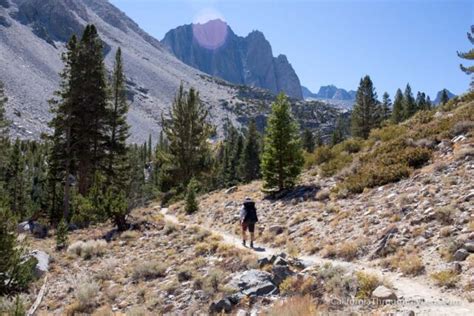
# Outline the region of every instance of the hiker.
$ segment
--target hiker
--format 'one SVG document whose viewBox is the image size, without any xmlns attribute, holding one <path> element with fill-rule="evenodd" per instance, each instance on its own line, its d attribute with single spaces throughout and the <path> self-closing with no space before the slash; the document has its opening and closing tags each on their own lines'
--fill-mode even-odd
<svg viewBox="0 0 474 316">
<path fill-rule="evenodd" d="M 242 241 L 243 246 L 246 246 L 246 234 L 247 228 L 250 233 L 250 247 L 253 248 L 255 224 L 258 220 L 255 204 L 250 197 L 246 197 L 244 201 L 243 205 L 240 211 L 240 221 L 242 229 L 242 235 L 243 243 Z"/>
</svg>

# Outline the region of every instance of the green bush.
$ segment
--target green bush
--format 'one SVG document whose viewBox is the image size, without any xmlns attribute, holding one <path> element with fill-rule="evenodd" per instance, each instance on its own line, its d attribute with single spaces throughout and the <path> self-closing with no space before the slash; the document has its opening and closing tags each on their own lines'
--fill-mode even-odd
<svg viewBox="0 0 474 316">
<path fill-rule="evenodd" d="M 318 165 L 320 165 L 331 160 L 334 156 L 334 155 L 330 147 L 328 146 L 322 146 L 316 149 L 314 156 L 315 156 L 315 163 Z"/>
<path fill-rule="evenodd" d="M 373 129 L 371 132 L 369 137 L 370 139 L 379 140 L 383 142 L 387 142 L 393 140 L 402 136 L 406 134 L 407 133 L 407 129 L 405 126 L 401 125 L 388 125 L 388 126 L 378 129 Z"/>
<path fill-rule="evenodd" d="M 331 176 L 335 174 L 346 166 L 350 164 L 352 161 L 352 157 L 351 155 L 346 153 L 347 152 L 343 152 L 334 156 L 333 159 L 332 159 L 325 163 L 320 166 L 321 172 L 323 176 Z"/>
<path fill-rule="evenodd" d="M 411 171 L 411 169 L 405 165 L 401 164 L 386 165 L 371 164 L 365 165 L 354 174 L 347 177 L 340 187 L 354 193 L 361 193 L 366 188 L 371 188 L 398 181 L 409 176 Z"/>
</svg>

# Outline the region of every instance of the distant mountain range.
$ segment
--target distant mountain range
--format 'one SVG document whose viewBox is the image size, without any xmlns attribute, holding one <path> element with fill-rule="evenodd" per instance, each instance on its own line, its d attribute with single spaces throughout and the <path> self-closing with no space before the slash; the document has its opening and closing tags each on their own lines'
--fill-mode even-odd
<svg viewBox="0 0 474 316">
<path fill-rule="evenodd" d="M 334 85 L 329 85 L 325 86 L 321 86 L 318 93 L 314 93 L 307 88 L 302 85 L 302 93 L 304 98 L 306 99 L 310 98 L 315 99 L 323 99 L 346 100 L 355 100 L 356 92 L 352 90 L 348 91 L 344 89 L 335 87 Z"/>
<path fill-rule="evenodd" d="M 335 85 L 321 86 L 318 93 L 314 93 L 306 87 L 302 86 L 302 92 L 304 100 L 318 100 L 323 101 L 327 103 L 344 107 L 348 109 L 352 107 L 355 102 L 357 92 L 353 90 L 347 91 L 345 89 L 337 88 Z M 440 101 L 443 90 L 440 90 L 437 94 L 435 100 L 434 98 L 433 104 L 438 105 Z M 448 94 L 449 100 L 456 96 L 455 94 L 446 89 Z"/>
<path fill-rule="evenodd" d="M 210 75 L 218 77 L 233 83 L 263 88 L 275 93 L 283 91 L 292 98 L 303 99 L 299 78 L 285 55 L 273 56 L 272 47 L 261 31 L 253 31 L 245 37 L 237 36 L 226 22 L 218 19 L 209 21 L 203 24 L 191 24 L 180 26 L 167 32 L 161 43 L 173 54 L 183 62 Z"/>
</svg>

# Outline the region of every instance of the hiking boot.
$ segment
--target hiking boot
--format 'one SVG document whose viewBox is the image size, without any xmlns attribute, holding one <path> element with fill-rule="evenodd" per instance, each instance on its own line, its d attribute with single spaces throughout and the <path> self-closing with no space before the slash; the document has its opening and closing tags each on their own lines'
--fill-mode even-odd
<svg viewBox="0 0 474 316">
<path fill-rule="evenodd" d="M 246 242 L 247 241 L 243 240 L 242 244 L 245 248 L 246 246 Z"/>
<path fill-rule="evenodd" d="M 254 248 L 253 241 L 251 241 L 250 246 L 252 248 Z"/>
</svg>

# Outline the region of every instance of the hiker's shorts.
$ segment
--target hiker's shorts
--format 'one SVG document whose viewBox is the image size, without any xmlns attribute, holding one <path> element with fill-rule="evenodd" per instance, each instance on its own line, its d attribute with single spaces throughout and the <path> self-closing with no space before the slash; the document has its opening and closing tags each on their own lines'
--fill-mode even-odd
<svg viewBox="0 0 474 316">
<path fill-rule="evenodd" d="M 255 223 L 250 223 L 244 222 L 241 224 L 242 226 L 243 231 L 246 231 L 248 228 L 248 230 L 250 233 L 254 233 L 255 229 Z"/>
</svg>

